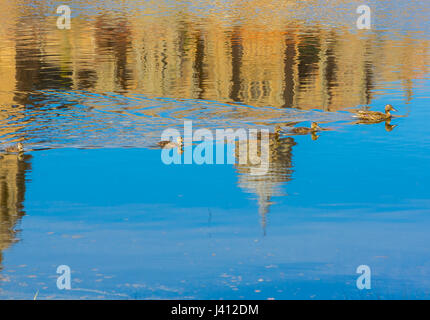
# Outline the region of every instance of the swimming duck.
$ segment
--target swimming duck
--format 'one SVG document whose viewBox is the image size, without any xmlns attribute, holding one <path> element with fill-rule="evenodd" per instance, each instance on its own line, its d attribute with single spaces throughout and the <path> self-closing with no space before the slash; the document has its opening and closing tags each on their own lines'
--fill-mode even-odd
<svg viewBox="0 0 430 320">
<path fill-rule="evenodd" d="M 304 127 L 296 127 L 291 129 L 291 132 L 295 134 L 302 135 L 308 134 L 310 133 L 314 133 L 314 134 L 319 131 L 323 130 L 316 122 L 312 122 L 310 128 Z"/>
<path fill-rule="evenodd" d="M 166 149 L 178 147 L 182 147 L 183 145 L 183 139 L 182 137 L 178 137 L 176 143 L 171 141 L 161 141 L 157 143 L 158 145 L 159 146 Z"/>
<path fill-rule="evenodd" d="M 359 110 L 355 112 L 357 114 L 353 117 L 360 119 L 360 120 L 371 121 L 380 121 L 387 120 L 392 118 L 390 111 L 397 111 L 392 105 L 388 104 L 385 107 L 385 113 L 375 111 L 365 110 Z"/>
<path fill-rule="evenodd" d="M 5 148 L 6 153 L 7 152 L 14 153 L 20 153 L 24 151 L 24 148 L 22 143 L 18 143 L 16 146 L 12 146 Z"/>
</svg>

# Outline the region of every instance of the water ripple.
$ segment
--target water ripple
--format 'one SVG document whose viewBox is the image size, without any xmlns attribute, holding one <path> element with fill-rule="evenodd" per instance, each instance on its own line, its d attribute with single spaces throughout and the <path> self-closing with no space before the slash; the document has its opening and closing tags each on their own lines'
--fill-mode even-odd
<svg viewBox="0 0 430 320">
<path fill-rule="evenodd" d="M 329 122 L 350 120 L 350 115 L 344 112 L 305 111 L 291 108 L 258 107 L 242 104 L 224 103 L 204 100 L 188 99 L 150 98 L 143 95 L 135 95 L 125 96 L 113 93 L 99 94 L 82 91 L 61 91 L 48 90 L 36 92 L 32 97 L 33 105 L 2 107 L 8 116 L 0 120 L 1 140 L 7 143 L 23 140 L 34 148 L 77 147 L 143 147 L 151 145 L 160 140 L 161 132 L 167 128 L 182 129 L 184 120 L 192 120 L 194 128 L 234 128 L 267 127 L 271 129 L 276 125 L 287 126 L 297 122 L 308 121 Z"/>
</svg>

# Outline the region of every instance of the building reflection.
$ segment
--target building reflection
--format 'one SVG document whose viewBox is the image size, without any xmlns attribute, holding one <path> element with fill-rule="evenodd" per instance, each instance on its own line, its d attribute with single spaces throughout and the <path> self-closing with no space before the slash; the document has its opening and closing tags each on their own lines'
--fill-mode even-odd
<svg viewBox="0 0 430 320">
<path fill-rule="evenodd" d="M 271 206 L 273 197 L 284 195 L 283 190 L 287 182 L 291 180 L 292 170 L 292 147 L 297 144 L 292 137 L 286 137 L 270 136 L 269 143 L 268 169 L 263 175 L 256 175 L 252 174 L 252 168 L 258 168 L 259 164 L 255 165 L 256 161 L 250 158 L 249 144 L 253 141 L 248 141 L 245 145 L 248 151 L 248 158 L 246 163 L 240 163 L 239 159 L 240 155 L 240 148 L 243 146 L 236 142 L 235 153 L 235 164 L 238 176 L 238 186 L 246 192 L 254 195 L 258 203 L 258 211 L 261 217 L 261 223 L 263 230 L 265 236 L 266 232 L 266 225 L 267 215 Z M 257 148 L 257 156 L 261 158 L 261 150 L 260 145 Z"/>
<path fill-rule="evenodd" d="M 121 10 L 112 13 L 106 7 L 93 17 L 89 11 L 73 18 L 73 28 L 67 31 L 58 29 L 47 13 L 51 9 L 40 6 L 35 12 L 33 6 L 9 8 L 17 23 L 6 21 L 0 39 L 5 45 L 0 50 L 0 73 L 8 76 L 0 78 L 0 92 L 16 92 L 6 103 L 27 104 L 26 93 L 41 89 L 86 90 L 100 92 L 138 93 L 150 96 L 213 100 L 223 102 L 239 102 L 254 106 L 269 106 L 332 111 L 371 103 L 379 83 L 397 81 L 403 86 L 406 100 L 410 100 L 413 93 L 413 79 L 423 79 L 428 72 L 429 58 L 428 54 L 429 40 L 407 35 L 395 37 L 378 33 L 356 34 L 342 27 L 329 28 L 316 25 L 305 25 L 295 20 L 277 21 L 276 27 L 238 23 L 231 25 L 223 22 L 224 17 L 215 13 L 208 19 L 202 21 L 184 8 L 169 15 L 131 15 Z M 85 14 L 90 15 L 92 19 L 85 19 Z"/>
<path fill-rule="evenodd" d="M 25 213 L 23 205 L 26 187 L 26 176 L 30 168 L 30 164 L 31 156 L 22 154 L 21 155 L 13 154 L 1 154 L 0 157 L 0 269 L 2 262 L 2 252 L 18 240 L 17 233 L 17 225 Z"/>
</svg>

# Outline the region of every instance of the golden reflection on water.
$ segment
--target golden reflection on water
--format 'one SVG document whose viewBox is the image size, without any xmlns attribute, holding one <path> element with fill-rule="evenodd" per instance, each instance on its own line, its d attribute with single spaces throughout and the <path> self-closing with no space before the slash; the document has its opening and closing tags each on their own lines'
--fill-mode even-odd
<svg viewBox="0 0 430 320">
<path fill-rule="evenodd" d="M 16 225 L 24 214 L 24 210 L 23 203 L 25 195 L 25 180 L 26 174 L 30 168 L 31 155 L 15 154 L 0 154 L 0 268 L 1 270 L 2 256 L 2 251 L 9 247 L 13 243 L 17 241 L 17 234 Z"/>
<path fill-rule="evenodd" d="M 190 11 L 184 3 L 174 6 L 165 4 L 165 14 L 151 15 L 148 11 L 162 12 L 163 5 L 137 9 L 124 6 L 115 11 L 103 6 L 95 13 L 85 10 L 72 19 L 72 30 L 57 30 L 54 8 L 41 5 L 37 10 L 32 7 L 18 4 L 6 6 L 8 17 L 1 30 L 0 67 L 0 101 L 4 104 L 27 104 L 28 92 L 40 89 L 85 90 L 99 92 L 142 93 L 150 96 L 214 100 L 222 102 L 240 102 L 255 106 L 291 107 L 303 109 L 320 109 L 332 111 L 370 103 L 376 92 L 384 82 L 401 81 L 407 101 L 412 93 L 412 80 L 423 78 L 428 72 L 428 40 L 413 33 L 393 37 L 382 32 L 359 32 L 344 25 L 329 27 L 317 23 L 309 24 L 289 16 L 284 17 L 274 14 L 272 23 L 268 23 L 270 3 L 284 8 L 295 3 L 291 1 L 283 5 L 278 2 L 265 1 L 249 4 L 242 1 L 228 3 L 236 9 L 229 15 L 221 8 L 207 9 L 205 13 Z"/>
</svg>

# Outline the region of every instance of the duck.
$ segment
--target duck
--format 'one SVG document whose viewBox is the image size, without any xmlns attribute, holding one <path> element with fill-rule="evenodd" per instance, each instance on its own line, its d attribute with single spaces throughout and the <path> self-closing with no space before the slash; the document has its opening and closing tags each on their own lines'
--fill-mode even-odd
<svg viewBox="0 0 430 320">
<path fill-rule="evenodd" d="M 385 113 L 375 111 L 365 110 L 361 110 L 355 111 L 355 113 L 354 117 L 359 119 L 362 120 L 371 122 L 382 121 L 387 120 L 392 118 L 390 111 L 397 111 L 392 105 L 388 104 L 385 107 Z"/>
<path fill-rule="evenodd" d="M 177 139 L 177 142 L 169 141 L 161 141 L 156 144 L 161 147 L 166 149 L 178 147 L 182 147 L 183 145 L 183 139 L 180 135 Z"/>
<path fill-rule="evenodd" d="M 18 145 L 7 147 L 6 146 L 5 151 L 11 153 L 22 153 L 24 150 L 23 144 L 21 143 L 16 144 Z"/>
<path fill-rule="evenodd" d="M 291 132 L 295 134 L 302 135 L 308 134 L 311 133 L 315 134 L 317 132 L 323 130 L 316 122 L 312 122 L 310 128 L 304 127 L 296 127 L 291 129 Z"/>
</svg>

